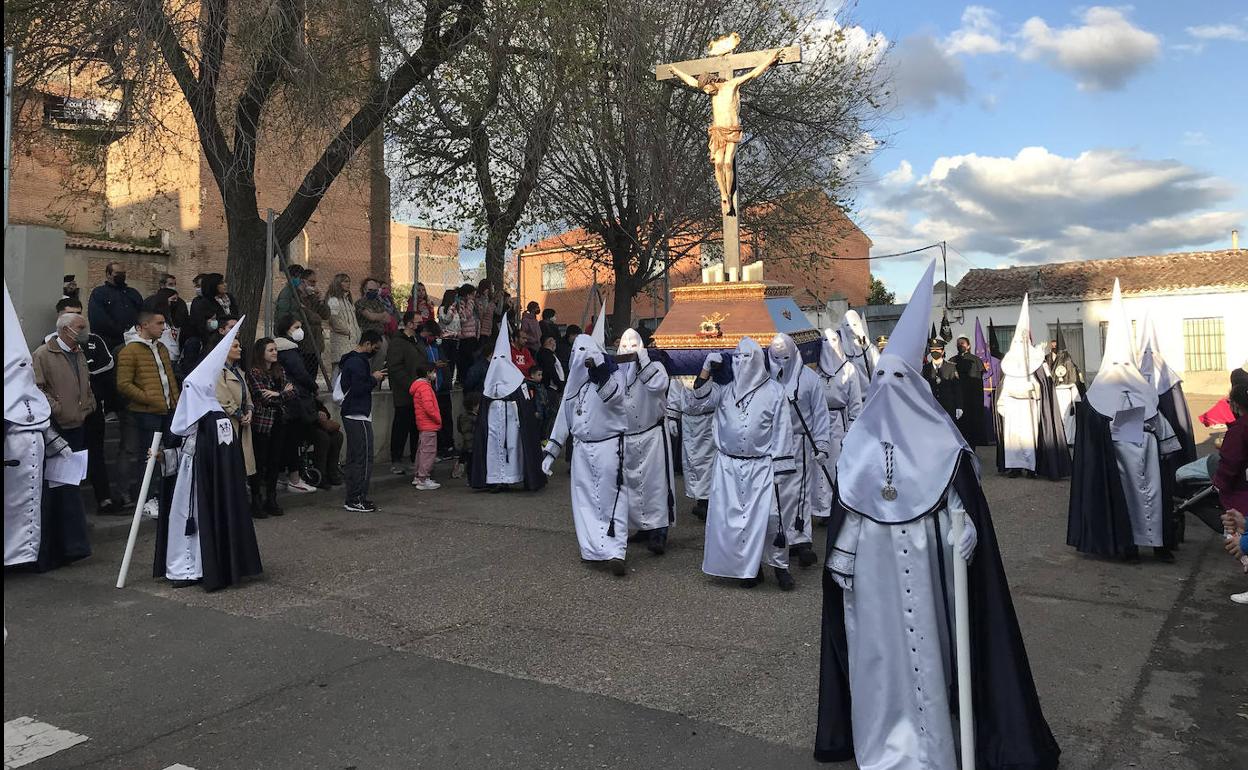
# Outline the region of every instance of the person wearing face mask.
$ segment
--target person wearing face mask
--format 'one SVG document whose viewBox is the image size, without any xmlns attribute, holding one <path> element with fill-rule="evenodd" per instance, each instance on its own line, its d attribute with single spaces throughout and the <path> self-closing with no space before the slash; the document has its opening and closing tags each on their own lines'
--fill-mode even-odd
<svg viewBox="0 0 1248 770">
<path fill-rule="evenodd" d="M 45 394 L 50 406 L 52 419 L 73 450 L 80 451 L 87 448 L 85 422 L 97 407 L 90 385 L 90 376 L 86 356 L 83 349 L 89 338 L 86 320 L 80 314 L 66 313 L 57 318 L 56 333 L 34 351 L 32 358 L 36 385 Z"/>
<path fill-rule="evenodd" d="M 1020 770 L 1053 770 L 1061 751 L 1042 713 L 973 452 L 921 376 L 935 265 L 932 261 L 924 273 L 876 366 L 867 403 L 845 437 L 839 460 L 823 581 L 823 612 L 819 707 L 814 757 L 821 762 L 857 761 L 859 767 L 903 770 L 967 767 L 969 758 L 958 759 L 959 736 L 954 622 L 955 560 L 966 560 L 970 664 L 962 673 L 970 678 L 976 766 Z"/>
<path fill-rule="evenodd" d="M 766 354 L 754 339 L 744 337 L 731 355 L 731 370 L 720 352 L 709 353 L 687 399 L 695 406 L 714 408 L 713 436 L 717 452 L 712 470 L 702 569 L 708 575 L 739 579 L 745 588 L 753 588 L 764 581 L 763 566 L 771 566 L 782 586 L 793 586 L 788 570 L 788 546 L 780 514 L 778 477 L 795 474 L 792 446 L 793 433 L 785 387 L 767 374 Z"/>
<path fill-rule="evenodd" d="M 960 397 L 961 393 L 957 366 L 944 357 L 945 342 L 939 338 L 933 338 L 929 344 L 929 356 L 923 367 L 922 376 L 928 383 L 937 401 L 950 417 L 955 420 L 961 417 Z"/>
<path fill-rule="evenodd" d="M 111 262 L 105 267 L 105 281 L 91 292 L 88 305 L 88 317 L 91 328 L 105 340 L 110 350 L 114 351 L 123 344 L 125 333 L 136 325 L 143 301 L 139 292 L 128 285 L 125 263 Z"/>
<path fill-rule="evenodd" d="M 321 356 L 324 351 L 324 323 L 330 320 L 331 314 L 328 304 L 319 292 L 316 271 L 291 263 L 288 272 L 288 281 L 275 302 L 274 316 L 279 318 L 288 315 L 301 320 L 304 325 L 305 335 L 299 346 L 309 364 L 309 368 L 315 372 L 321 365 Z"/>
<path fill-rule="evenodd" d="M 777 334 L 769 345 L 768 356 L 772 375 L 784 388 L 792 423 L 790 453 L 794 456 L 795 473 L 782 475 L 778 480 L 779 506 L 790 553 L 805 568 L 818 563 L 812 544 L 813 517 L 817 510 L 818 477 L 831 475 L 826 466 L 831 458 L 831 422 L 821 381 L 815 373 L 805 366 L 795 342 L 786 334 Z M 791 574 L 776 572 L 782 589 L 788 590 L 794 586 Z"/>
<path fill-rule="evenodd" d="M 317 489 L 303 481 L 300 476 L 299 448 L 311 440 L 311 433 L 319 419 L 316 407 L 316 396 L 318 388 L 314 372 L 309 369 L 299 347 L 305 333 L 300 321 L 290 316 L 284 316 L 278 320 L 275 330 L 277 334 L 275 342 L 278 353 L 278 360 L 288 381 L 293 384 L 296 394 L 286 409 L 289 418 L 285 425 L 286 468 L 288 475 L 284 484 L 289 491 L 297 493 L 314 493 Z"/>
<path fill-rule="evenodd" d="M 815 371 L 821 383 L 830 419 L 830 444 L 831 456 L 824 466 L 830 473 L 826 476 L 820 472 L 816 476 L 815 509 L 812 513 L 817 526 L 827 525 L 832 503 L 833 484 L 843 439 L 849 428 L 861 413 L 863 400 L 856 371 L 842 353 L 840 337 L 834 329 L 828 328 L 824 333 L 818 366 Z"/>
<path fill-rule="evenodd" d="M 858 374 L 860 390 L 865 398 L 873 371 L 880 354 L 879 340 L 875 346 L 871 344 L 866 322 L 857 311 L 851 309 L 846 312 L 837 331 L 840 337 L 842 354 L 853 364 Z"/>
<path fill-rule="evenodd" d="M 1051 373 L 1045 363 L 1044 347 L 1031 345 L 1028 297 L 1025 293 L 1010 349 L 1001 361 L 1003 378 L 996 409 L 1000 422 L 1000 439 L 997 446 L 998 471 L 1012 478 L 1025 473 L 1029 479 L 1040 475 L 1053 481 L 1071 476 L 1071 461 L 1061 414 L 1057 405 Z"/>
<path fill-rule="evenodd" d="M 514 361 L 513 347 L 510 343 L 510 328 L 504 314 L 487 372 L 473 439 L 474 450 L 468 469 L 469 484 L 475 489 L 501 492 L 516 484 L 522 484 L 525 490 L 537 490 L 545 486 L 547 480 L 541 469 L 541 436 L 534 401 L 525 385 L 525 377 Z"/>
<path fill-rule="evenodd" d="M 381 369 L 384 365 L 388 340 L 385 335 L 385 327 L 392 317 L 381 295 L 381 283 L 373 278 L 366 278 L 360 283 L 360 298 L 354 303 L 359 327 L 361 331 L 376 331 L 382 338 L 382 343 L 370 362 L 373 372 Z"/>
<path fill-rule="evenodd" d="M 190 310 L 189 330 L 182 334 L 184 347 L 186 338 L 197 337 L 205 341 L 204 350 L 212 346 L 206 343 L 219 333 L 222 318 L 232 316 L 237 317 L 241 308 L 233 295 L 229 293 L 224 276 L 219 273 L 205 274 L 201 282 L 202 296 L 198 297 L 192 302 Z"/>
</svg>

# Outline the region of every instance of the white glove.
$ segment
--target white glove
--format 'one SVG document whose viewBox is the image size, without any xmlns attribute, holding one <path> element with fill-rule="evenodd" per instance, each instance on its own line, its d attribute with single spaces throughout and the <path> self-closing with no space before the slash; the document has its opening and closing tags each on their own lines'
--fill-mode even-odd
<svg viewBox="0 0 1248 770">
<path fill-rule="evenodd" d="M 953 516 L 963 516 L 964 525 L 960 541 L 956 545 L 953 541 L 953 528 L 951 527 L 947 535 L 947 543 L 955 547 L 959 555 L 968 562 L 972 559 L 977 542 L 977 531 L 969 516 L 960 511 L 951 511 Z"/>
<path fill-rule="evenodd" d="M 636 351 L 637 361 L 639 368 L 645 368 L 650 362 L 650 358 L 646 348 L 640 348 Z"/>
<path fill-rule="evenodd" d="M 590 368 L 596 368 L 604 363 L 604 358 L 602 354 L 596 352 L 588 354 L 585 360 L 587 364 Z"/>
<path fill-rule="evenodd" d="M 676 438 L 679 434 L 679 421 L 669 418 L 666 421 L 667 425 L 666 429 L 668 434 L 671 438 Z"/>
<path fill-rule="evenodd" d="M 962 409 L 956 407 L 955 412 L 955 419 L 959 419 L 963 416 L 964 412 Z"/>
<path fill-rule="evenodd" d="M 719 352 L 713 352 L 708 354 L 705 360 L 703 367 L 705 369 L 710 369 L 712 364 L 722 364 L 723 360 L 723 355 Z"/>
<path fill-rule="evenodd" d="M 543 473 L 548 477 L 553 476 L 555 457 L 548 454 L 543 459 L 541 467 Z"/>
</svg>

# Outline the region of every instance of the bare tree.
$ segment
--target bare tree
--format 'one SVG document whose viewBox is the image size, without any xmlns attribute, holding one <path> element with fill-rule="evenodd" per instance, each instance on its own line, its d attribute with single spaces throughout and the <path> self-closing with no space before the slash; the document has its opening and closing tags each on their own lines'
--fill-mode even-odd
<svg viewBox="0 0 1248 770">
<path fill-rule="evenodd" d="M 544 222 L 587 230 L 594 242 L 577 257 L 608 269 L 614 277 L 614 314 L 618 325 L 631 323 L 633 297 L 708 240 L 719 240 L 719 200 L 707 156 L 708 98 L 671 81 L 655 82 L 654 64 L 698 57 L 710 40 L 730 30 L 741 33 L 744 51 L 804 43 L 805 64 L 777 69 L 751 84 L 742 97 L 744 139 L 738 152 L 743 239 L 767 245 L 768 258 L 804 259 L 816 268 L 825 258 L 810 248 L 785 248 L 785 240 L 810 234 L 815 196 L 846 206 L 857 167 L 854 159 L 875 148 L 870 134 L 886 84 L 880 64 L 883 39 L 852 35 L 839 22 L 819 17 L 824 6 L 817 0 L 778 4 L 737 0 L 673 3 L 621 0 L 603 4 L 585 26 L 597 32 L 582 38 L 600 64 L 594 76 L 578 82 L 563 101 L 536 204 Z"/>
<path fill-rule="evenodd" d="M 486 0 L 483 19 L 459 57 L 435 80 L 427 80 L 392 118 L 390 131 L 395 165 L 403 170 L 397 182 L 401 191 L 425 217 L 469 228 L 469 244 L 484 246 L 487 277 L 497 286 L 503 285 L 507 250 L 518 230 L 527 223 L 528 207 L 544 169 L 559 106 L 589 64 L 574 43 L 583 23 L 582 3 L 552 3 L 527 0 Z"/>
<path fill-rule="evenodd" d="M 297 237 L 352 157 L 374 137 L 388 115 L 413 90 L 460 50 L 479 21 L 483 0 L 265 0 L 240 4 L 219 0 L 15 0 L 5 4 L 5 39 L 19 51 L 20 85 L 31 91 L 68 72 L 92 77 L 94 87 L 121 102 L 116 119 L 155 138 L 170 127 L 163 123 L 171 99 L 182 101 L 192 114 L 197 141 L 223 200 L 228 236 L 227 280 L 245 308 L 258 307 L 264 279 L 266 225 L 259 212 L 256 161 L 263 142 L 277 143 L 291 158 L 316 157 L 274 222 L 277 241 L 283 247 Z"/>
</svg>

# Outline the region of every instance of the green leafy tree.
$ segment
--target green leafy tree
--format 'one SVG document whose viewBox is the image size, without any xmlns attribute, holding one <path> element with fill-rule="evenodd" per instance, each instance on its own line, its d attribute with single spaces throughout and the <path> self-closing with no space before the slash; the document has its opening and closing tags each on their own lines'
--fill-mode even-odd
<svg viewBox="0 0 1248 770">
<path fill-rule="evenodd" d="M 867 305 L 890 305 L 895 303 L 895 293 L 888 291 L 884 283 L 873 275 L 871 275 L 867 300 Z"/>
</svg>

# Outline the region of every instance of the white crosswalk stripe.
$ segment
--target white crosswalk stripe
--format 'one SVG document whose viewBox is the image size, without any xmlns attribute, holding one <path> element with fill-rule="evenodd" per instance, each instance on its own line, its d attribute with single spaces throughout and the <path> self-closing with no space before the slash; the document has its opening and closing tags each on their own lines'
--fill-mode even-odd
<svg viewBox="0 0 1248 770">
<path fill-rule="evenodd" d="M 21 767 L 89 740 L 87 736 L 77 734 L 28 717 L 20 717 L 4 723 L 4 770 Z"/>
</svg>

